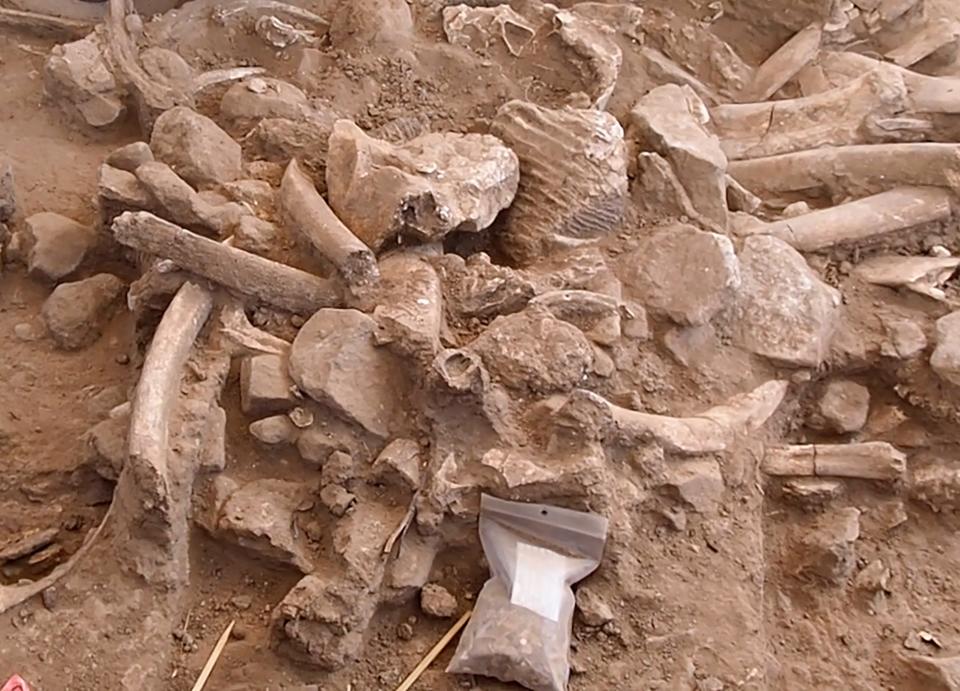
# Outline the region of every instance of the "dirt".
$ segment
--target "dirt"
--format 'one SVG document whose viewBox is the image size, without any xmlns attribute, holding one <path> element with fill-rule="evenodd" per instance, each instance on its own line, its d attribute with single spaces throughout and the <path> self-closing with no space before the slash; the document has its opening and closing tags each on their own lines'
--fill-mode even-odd
<svg viewBox="0 0 960 691">
<path fill-rule="evenodd" d="M 709 112 L 724 107 L 725 131 L 735 132 L 754 70 L 801 28 L 825 25 L 817 57 L 804 56 L 771 99 L 817 122 L 809 91 L 837 85 L 829 53 L 879 57 L 943 18 L 960 21 L 953 3 L 920 0 L 900 17 L 877 20 L 864 0 L 843 24 L 827 2 L 649 2 L 469 4 L 468 12 L 512 12 L 504 35 L 487 15 L 458 36 L 444 22 L 444 0 L 296 2 L 299 11 L 194 0 L 169 13 L 127 21 L 141 53 L 152 87 L 124 78 L 117 59 L 101 65 L 116 83 L 57 85 L 46 64 L 55 40 L 0 24 L 0 163 L 12 166 L 17 210 L 0 233 L 0 605 L 0 682 L 16 672 L 38 690 L 191 689 L 224 629 L 234 627 L 206 689 L 394 689 L 476 598 L 490 574 L 477 533 L 480 494 L 596 512 L 610 521 L 603 560 L 584 582 L 572 628 L 569 689 L 959 689 L 960 682 L 937 668 L 960 660 L 957 583 L 960 494 L 960 403 L 949 338 L 936 321 L 960 308 L 960 286 L 943 275 L 921 291 L 871 284 L 856 269 L 871 256 L 960 255 L 960 236 L 950 203 L 923 210 L 928 223 L 911 227 L 908 210 L 866 223 L 859 239 L 799 252 L 789 232 L 747 241 L 794 214 L 800 201 L 820 210 L 919 180 L 955 195 L 956 149 L 944 149 L 942 171 L 903 160 L 878 174 L 867 158 L 801 189 L 776 182 L 802 177 L 787 157 L 774 164 L 758 200 L 730 192 L 733 150 L 716 137 Z M 53 211 L 97 231 L 97 244 L 59 284 L 109 273 L 131 290 L 125 303 L 93 317 L 103 333 L 78 349 L 50 335 L 42 309 L 56 285 L 28 268 L 27 217 Z M 960 108 L 913 112 L 914 76 L 942 78 L 937 94 L 948 94 L 960 72 L 955 39 L 896 74 L 905 86 L 860 126 L 819 123 L 796 138 L 825 150 L 854 143 L 866 151 L 928 140 L 950 148 Z M 112 151 L 136 141 L 148 142 L 160 163 L 116 173 L 134 201 L 104 197 L 99 169 Z M 189 120 L 182 132 L 214 132 L 192 147 L 149 134 L 157 115 L 175 104 L 155 94 L 171 93 L 214 122 Z M 245 80 L 253 107 L 234 97 L 229 116 L 219 109 L 232 80 L 192 93 L 197 74 L 260 65 L 265 73 Z M 273 355 L 271 399 L 241 405 L 241 360 L 259 352 Z M 481 676 L 446 674 L 452 643 L 413 688 L 519 688 Z M 809 466 L 773 467 L 778 447 L 809 444 L 836 451 L 844 462 L 818 475 L 816 448 Z M 316 186 L 298 185 L 300 216 L 285 212 L 280 178 L 294 156 Z M 421 588 L 444 593 L 442 618 L 421 609 Z M 860 442 L 887 442 L 887 455 L 857 456 Z M 337 127 L 335 157 L 326 148 L 339 117 L 361 128 Z M 360 252 L 363 280 L 343 257 Z M 778 144 L 793 154 L 788 119 Z M 271 101 L 269 77 L 289 82 Z M 841 211 L 824 226 L 857 222 Z M 162 251 L 179 246 L 177 266 Z"/>
</svg>

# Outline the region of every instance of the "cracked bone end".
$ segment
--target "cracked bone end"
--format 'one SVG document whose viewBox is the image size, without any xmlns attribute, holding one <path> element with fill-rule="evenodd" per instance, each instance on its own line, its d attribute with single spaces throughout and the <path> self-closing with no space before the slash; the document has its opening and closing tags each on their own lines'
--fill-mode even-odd
<svg viewBox="0 0 960 691">
<path fill-rule="evenodd" d="M 888 443 L 875 441 L 850 444 L 816 444 L 773 447 L 768 449 L 762 462 L 762 469 L 766 474 L 776 476 L 811 476 L 893 481 L 901 479 L 906 471 L 906 455 Z"/>
</svg>

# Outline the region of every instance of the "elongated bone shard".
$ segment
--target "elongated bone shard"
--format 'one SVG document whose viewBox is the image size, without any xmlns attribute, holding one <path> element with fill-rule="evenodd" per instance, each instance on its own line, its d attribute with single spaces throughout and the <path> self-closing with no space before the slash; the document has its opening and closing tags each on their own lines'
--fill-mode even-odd
<svg viewBox="0 0 960 691">
<path fill-rule="evenodd" d="M 61 41 L 79 40 L 88 35 L 93 29 L 93 25 L 88 22 L 51 15 L 0 7 L 0 26 L 23 30 L 33 34 L 57 39 Z"/>
<path fill-rule="evenodd" d="M 728 172 L 741 184 L 759 194 L 811 190 L 817 188 L 825 188 L 831 191 L 856 196 L 865 196 L 903 185 L 911 185 L 955 188 L 960 185 L 960 145 L 937 143 L 899 143 L 895 144 L 859 145 L 820 149 L 747 160 L 729 162 Z"/>
<path fill-rule="evenodd" d="M 947 219 L 951 216 L 951 195 L 946 190 L 932 187 L 901 187 L 862 199 L 771 223 L 760 223 L 746 228 L 744 234 L 767 234 L 776 236 L 800 251 L 816 251 L 842 244 L 867 241 L 885 234 L 917 226 L 925 223 Z"/>
<path fill-rule="evenodd" d="M 922 60 L 936 51 L 954 41 L 960 36 L 960 23 L 945 16 L 926 23 L 903 43 L 885 54 L 887 59 L 902 67 L 908 67 Z"/>
<path fill-rule="evenodd" d="M 906 470 L 906 455 L 888 443 L 875 441 L 849 444 L 815 444 L 772 447 L 767 450 L 761 466 L 765 474 L 777 476 L 825 476 L 890 481 L 902 478 Z"/>
<path fill-rule="evenodd" d="M 351 288 L 362 289 L 376 284 L 380 277 L 376 259 L 371 249 L 354 235 L 340 220 L 317 191 L 313 183 L 294 158 L 290 162 L 283 177 L 280 189 L 281 203 L 288 223 L 301 233 L 320 254 L 332 262 L 346 282 Z"/>
<path fill-rule="evenodd" d="M 112 229 L 116 240 L 126 246 L 171 260 L 183 269 L 221 284 L 227 288 L 289 311 L 305 314 L 311 314 L 321 308 L 340 306 L 341 296 L 334 282 L 309 273 L 203 237 L 147 212 L 124 212 L 113 222 Z"/>
<path fill-rule="evenodd" d="M 819 25 L 813 24 L 798 32 L 775 52 L 756 70 L 752 82 L 744 88 L 738 100 L 742 102 L 766 101 L 789 81 L 816 56 L 822 37 L 822 29 Z"/>
</svg>

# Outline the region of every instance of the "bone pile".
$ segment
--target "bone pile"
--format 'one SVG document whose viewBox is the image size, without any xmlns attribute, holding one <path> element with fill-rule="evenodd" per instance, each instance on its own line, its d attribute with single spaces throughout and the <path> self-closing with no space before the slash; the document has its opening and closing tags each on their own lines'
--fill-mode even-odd
<svg viewBox="0 0 960 691">
<path fill-rule="evenodd" d="M 140 270 L 125 296 L 147 346 L 134 399 L 90 433 L 100 473 L 118 483 L 111 513 L 125 560 L 148 581 L 176 589 L 189 582 L 189 520 L 218 540 L 299 572 L 301 579 L 269 613 L 275 647 L 285 656 L 332 671 L 362 658 L 374 616 L 429 592 L 434 562 L 446 550 L 474 542 L 480 493 L 597 511 L 609 517 L 615 547 L 645 511 L 668 516 L 678 530 L 753 484 L 814 522 L 797 546 L 797 573 L 842 585 L 854 572 L 862 506 L 913 499 L 944 513 L 959 505 L 960 469 L 928 457 L 906 433 L 913 410 L 956 423 L 960 360 L 953 226 L 960 175 L 960 83 L 956 24 L 926 18 L 923 2 L 838 1 L 819 15 L 790 10 L 776 21 L 793 36 L 755 67 L 709 30 L 721 14 L 690 22 L 655 9 L 588 2 L 563 9 L 540 2 L 486 7 L 427 2 L 451 47 L 510 69 L 548 43 L 585 87 L 551 101 L 510 97 L 491 105 L 481 126 L 458 132 L 406 118 L 367 129 L 257 66 L 194 69 L 173 48 L 145 47 L 142 23 L 121 0 L 111 0 L 109 19 L 86 38 L 57 47 L 47 62 L 46 81 L 58 104 L 88 127 L 107 128 L 132 109 L 143 129 L 143 141 L 118 148 L 103 163 L 96 180 L 103 231 Z M 114 276 L 58 285 L 43 310 L 47 325 L 62 348 L 83 348 L 99 337 L 98 318 L 120 306 L 124 287 Z M 93 230 L 70 227 L 68 218 L 34 218 L 10 245 L 31 271 L 59 283 L 94 244 Z M 317 41 L 329 23 L 306 10 L 275 3 L 252 25 L 273 49 Z M 317 480 L 296 483 L 260 464 L 258 480 L 237 469 L 231 446 L 252 444 L 263 459 L 296 458 Z M 673 399 L 636 368 L 653 361 L 678 376 Z M 95 294 L 88 318 L 62 315 L 80 292 Z M 241 415 L 248 438 L 229 441 L 232 415 Z M 232 381 L 239 382 L 239 410 L 224 403 Z M 72 237 L 70 258 L 45 246 Z M 246 11 L 235 2 L 219 16 L 223 23 Z M 750 458 L 734 480 L 730 458 Z"/>
</svg>

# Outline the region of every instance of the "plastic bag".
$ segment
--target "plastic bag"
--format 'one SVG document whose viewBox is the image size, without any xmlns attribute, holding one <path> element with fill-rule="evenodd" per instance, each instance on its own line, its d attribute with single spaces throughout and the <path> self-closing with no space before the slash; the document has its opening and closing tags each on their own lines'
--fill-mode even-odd
<svg viewBox="0 0 960 691">
<path fill-rule="evenodd" d="M 478 596 L 472 617 L 463 634 L 447 671 L 493 677 L 506 682 L 516 682 L 534 691 L 564 691 L 569 677 L 568 655 L 575 600 L 571 586 L 595 570 L 600 561 L 606 539 L 607 520 L 600 516 L 547 505 L 512 502 L 482 495 L 479 528 L 482 546 L 493 573 Z"/>
</svg>

